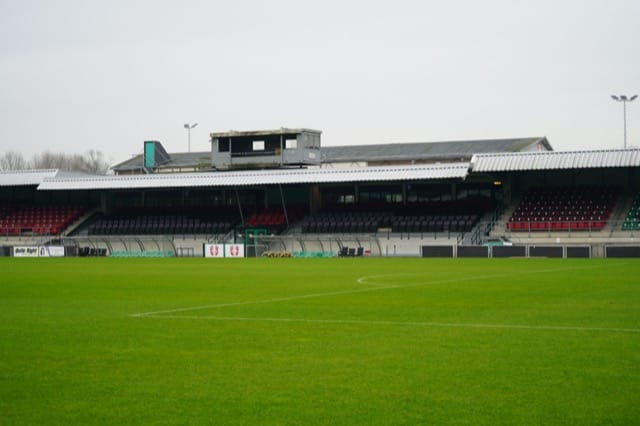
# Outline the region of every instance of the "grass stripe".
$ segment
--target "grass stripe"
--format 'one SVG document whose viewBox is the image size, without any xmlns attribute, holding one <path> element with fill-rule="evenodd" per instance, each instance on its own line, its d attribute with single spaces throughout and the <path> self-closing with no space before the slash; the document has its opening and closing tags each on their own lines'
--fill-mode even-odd
<svg viewBox="0 0 640 426">
<path fill-rule="evenodd" d="M 597 327 L 581 326 L 561 326 L 539 325 L 503 324 L 456 323 L 406 321 L 364 320 L 322 319 L 293 318 L 251 317 L 236 317 L 214 316 L 180 315 L 146 315 L 145 318 L 166 319 L 178 319 L 201 320 L 257 322 L 275 322 L 329 324 L 358 325 L 408 326 L 429 327 L 468 328 L 505 329 L 539 330 L 550 331 L 574 331 L 597 332 L 609 332 L 640 333 L 640 329 L 634 328 Z"/>
<path fill-rule="evenodd" d="M 472 281 L 482 279 L 513 278 L 511 277 L 548 273 L 581 270 L 599 268 L 603 266 L 587 266 L 583 267 L 559 268 L 509 273 L 504 273 L 484 275 L 480 276 L 475 274 L 471 276 L 459 278 L 452 278 L 419 283 L 405 284 L 399 284 L 360 288 L 340 291 L 316 293 L 278 298 L 234 302 L 186 307 L 130 314 L 131 317 L 142 317 L 184 312 L 248 305 L 253 305 L 274 303 L 322 297 L 345 295 L 386 290 L 390 289 L 411 288 L 432 285 L 445 284 Z M 383 277 L 406 276 L 418 276 L 423 274 L 412 273 L 410 274 L 402 273 L 397 274 L 389 274 L 375 275 L 359 277 L 356 282 L 360 284 L 367 284 L 368 279 Z M 606 266 L 620 266 L 620 263 L 614 263 Z"/>
</svg>

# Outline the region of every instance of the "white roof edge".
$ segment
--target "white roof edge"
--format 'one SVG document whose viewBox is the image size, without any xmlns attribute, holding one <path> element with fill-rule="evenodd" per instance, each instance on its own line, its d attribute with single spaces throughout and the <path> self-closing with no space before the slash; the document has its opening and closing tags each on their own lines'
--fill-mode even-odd
<svg viewBox="0 0 640 426">
<path fill-rule="evenodd" d="M 610 149 L 571 151 L 554 151 L 507 153 L 486 153 L 473 155 L 471 161 L 471 173 L 499 171 L 514 171 L 537 170 L 600 168 L 623 167 L 640 167 L 640 148 L 628 148 L 624 149 Z"/>
<path fill-rule="evenodd" d="M 44 173 L 57 173 L 59 169 L 53 168 L 51 169 L 28 169 L 14 170 L 0 171 L 0 174 L 23 174 Z"/>
<path fill-rule="evenodd" d="M 543 155 L 541 156 L 550 155 L 574 154 L 579 153 L 603 153 L 626 152 L 640 152 L 640 147 L 631 147 L 627 148 L 615 148 L 605 149 L 605 148 L 589 150 L 584 150 L 546 151 L 510 152 L 482 153 L 473 154 L 473 157 L 500 156 L 520 156 Z"/>
<path fill-rule="evenodd" d="M 369 181 L 392 181 L 442 179 L 464 179 L 468 173 L 470 165 L 467 161 L 462 163 L 443 163 L 428 165 L 383 166 L 348 169 L 303 169 L 242 171 L 195 173 L 186 173 L 122 176 L 109 176 L 78 178 L 48 178 L 43 180 L 37 189 L 42 190 L 118 189 L 180 187 L 220 187 L 289 184 L 331 183 Z"/>
<path fill-rule="evenodd" d="M 44 179 L 54 177 L 59 174 L 59 169 L 33 169 L 29 170 L 0 171 L 0 187 L 5 186 L 16 186 L 39 185 Z"/>
</svg>

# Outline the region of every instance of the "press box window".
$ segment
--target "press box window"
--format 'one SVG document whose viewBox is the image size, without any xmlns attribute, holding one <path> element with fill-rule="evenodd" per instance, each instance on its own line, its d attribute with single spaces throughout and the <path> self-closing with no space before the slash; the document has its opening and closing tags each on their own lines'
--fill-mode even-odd
<svg viewBox="0 0 640 426">
<path fill-rule="evenodd" d="M 263 141 L 253 141 L 253 151 L 264 151 L 265 147 L 265 142 Z"/>
<path fill-rule="evenodd" d="M 288 149 L 297 149 L 297 139 L 287 139 L 285 142 L 285 148 Z"/>
</svg>

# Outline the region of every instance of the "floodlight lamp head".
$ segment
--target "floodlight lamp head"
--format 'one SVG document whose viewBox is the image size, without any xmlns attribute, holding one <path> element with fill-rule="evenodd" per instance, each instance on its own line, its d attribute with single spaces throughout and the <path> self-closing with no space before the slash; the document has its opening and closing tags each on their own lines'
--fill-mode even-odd
<svg viewBox="0 0 640 426">
<path fill-rule="evenodd" d="M 188 124 L 184 124 L 184 128 L 187 129 L 189 129 L 189 125 Z"/>
<path fill-rule="evenodd" d="M 635 95 L 634 95 L 628 100 L 630 101 L 634 101 L 638 96 L 637 94 Z"/>
<path fill-rule="evenodd" d="M 619 99 L 616 95 L 611 95 L 611 98 L 616 101 L 620 100 Z"/>
<path fill-rule="evenodd" d="M 196 124 L 191 125 L 191 128 L 195 128 L 198 124 L 199 123 L 194 123 Z"/>
<path fill-rule="evenodd" d="M 628 100 L 626 95 L 621 95 L 620 98 L 622 101 L 626 101 Z"/>
</svg>

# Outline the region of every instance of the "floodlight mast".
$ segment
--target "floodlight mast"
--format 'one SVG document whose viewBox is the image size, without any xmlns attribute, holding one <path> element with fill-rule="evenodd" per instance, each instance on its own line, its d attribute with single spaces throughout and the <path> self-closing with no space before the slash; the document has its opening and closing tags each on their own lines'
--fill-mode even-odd
<svg viewBox="0 0 640 426">
<path fill-rule="evenodd" d="M 624 148 L 627 149 L 627 129 L 626 110 L 626 106 L 627 102 L 632 102 L 638 97 L 637 93 L 629 98 L 625 95 L 615 96 L 617 95 L 611 95 L 611 97 L 614 101 L 623 102 L 623 120 L 624 140 Z"/>
<path fill-rule="evenodd" d="M 191 129 L 195 128 L 198 124 L 199 123 L 195 123 L 191 125 L 188 124 L 184 124 L 184 128 L 187 129 L 188 133 L 188 152 L 191 152 Z"/>
</svg>

